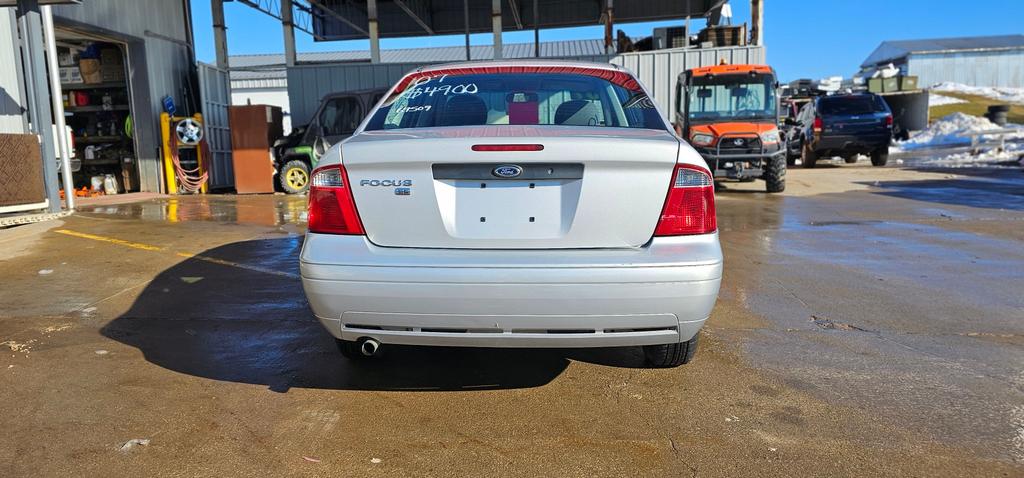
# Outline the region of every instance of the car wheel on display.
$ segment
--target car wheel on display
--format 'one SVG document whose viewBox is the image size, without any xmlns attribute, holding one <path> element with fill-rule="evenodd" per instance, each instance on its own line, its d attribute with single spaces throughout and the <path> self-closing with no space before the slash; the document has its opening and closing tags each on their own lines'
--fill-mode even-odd
<svg viewBox="0 0 1024 478">
<path fill-rule="evenodd" d="M 766 182 L 766 190 L 770 193 L 779 193 L 785 191 L 786 160 L 783 156 L 778 155 L 768 159 L 766 163 L 764 174 L 764 178 Z"/>
<path fill-rule="evenodd" d="M 278 173 L 280 186 L 286 193 L 293 194 L 303 193 L 309 188 L 310 169 L 307 163 L 301 160 L 294 160 L 286 162 Z"/>
<path fill-rule="evenodd" d="M 697 349 L 699 333 L 686 342 L 658 345 L 653 345 L 643 346 L 643 350 L 647 364 L 651 367 L 656 368 L 670 368 L 689 363 L 692 359 Z"/>
<path fill-rule="evenodd" d="M 888 160 L 889 155 L 887 149 L 881 149 L 871 152 L 871 161 L 873 166 L 877 167 L 881 167 L 886 165 Z"/>
<path fill-rule="evenodd" d="M 802 149 L 801 160 L 804 168 L 814 168 L 818 159 L 817 155 L 813 150 L 811 146 L 805 142 L 804 143 Z"/>
</svg>

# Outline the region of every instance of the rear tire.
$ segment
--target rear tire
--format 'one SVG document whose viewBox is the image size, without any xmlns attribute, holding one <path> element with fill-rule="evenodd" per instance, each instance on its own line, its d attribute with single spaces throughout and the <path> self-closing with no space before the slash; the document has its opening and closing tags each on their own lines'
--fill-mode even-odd
<svg viewBox="0 0 1024 478">
<path fill-rule="evenodd" d="M 310 171 L 310 167 L 305 161 L 299 160 L 292 160 L 285 163 L 278 173 L 279 182 L 282 189 L 289 194 L 297 194 L 305 192 L 309 188 Z"/>
<path fill-rule="evenodd" d="M 689 363 L 692 359 L 697 349 L 699 333 L 687 342 L 668 344 L 643 346 L 644 353 L 647 365 L 653 368 L 670 368 Z"/>
<path fill-rule="evenodd" d="M 355 341 L 350 341 L 339 339 L 335 339 L 338 349 L 344 357 L 350 360 L 365 360 L 369 358 L 368 356 L 362 354 L 360 350 L 360 343 Z"/>
<path fill-rule="evenodd" d="M 881 167 L 887 164 L 889 154 L 887 149 L 880 149 L 872 152 L 871 155 L 871 161 L 873 166 L 877 167 Z"/>
<path fill-rule="evenodd" d="M 858 155 L 854 154 L 846 157 L 844 157 L 844 162 L 847 164 L 855 164 L 858 160 Z"/>
<path fill-rule="evenodd" d="M 814 168 L 816 164 L 818 158 L 817 154 L 810 145 L 804 142 L 802 149 L 801 159 L 803 168 Z"/>
<path fill-rule="evenodd" d="M 783 155 L 777 155 L 768 159 L 765 166 L 764 174 L 764 178 L 766 182 L 766 189 L 768 193 L 780 193 L 785 190 L 786 160 Z"/>
</svg>

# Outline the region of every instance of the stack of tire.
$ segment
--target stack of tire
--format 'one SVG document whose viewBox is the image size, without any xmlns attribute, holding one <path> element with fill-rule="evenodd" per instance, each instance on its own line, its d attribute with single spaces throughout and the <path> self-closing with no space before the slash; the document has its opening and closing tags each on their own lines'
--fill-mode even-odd
<svg viewBox="0 0 1024 478">
<path fill-rule="evenodd" d="M 1009 105 L 990 105 L 985 115 L 991 122 L 1003 128 L 1007 123 L 1007 117 L 1010 107 Z"/>
</svg>

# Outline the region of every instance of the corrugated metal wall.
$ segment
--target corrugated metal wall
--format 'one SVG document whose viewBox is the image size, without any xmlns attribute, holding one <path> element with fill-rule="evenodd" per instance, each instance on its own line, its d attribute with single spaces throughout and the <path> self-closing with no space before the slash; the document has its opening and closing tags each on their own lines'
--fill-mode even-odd
<svg viewBox="0 0 1024 478">
<path fill-rule="evenodd" d="M 188 44 L 191 40 L 187 34 L 185 4 L 180 0 L 105 0 L 84 2 L 80 5 L 54 6 L 54 15 L 57 28 L 68 29 L 99 35 L 128 43 L 129 80 L 132 89 L 133 111 L 141 184 L 143 191 L 159 191 L 161 182 L 159 120 L 162 97 L 170 95 L 178 106 L 178 114 L 193 113 L 199 106 L 199 91 L 192 91 L 195 80 L 195 67 Z"/>
<path fill-rule="evenodd" d="M 0 8 L 0 133 L 8 133 L 19 134 L 27 132 L 26 121 L 24 114 L 24 95 L 19 77 L 18 67 L 20 63 L 17 45 L 15 12 L 14 8 Z"/>
<path fill-rule="evenodd" d="M 919 85 L 930 86 L 944 82 L 953 82 L 976 86 L 994 86 L 1024 88 L 1024 50 L 1009 50 L 1011 51 L 968 52 L 921 54 L 914 54 L 909 57 L 907 72 L 919 77 Z"/>
<path fill-rule="evenodd" d="M 722 59 L 731 64 L 752 63 L 765 63 L 765 47 L 748 47 L 705 49 L 675 49 L 621 54 L 613 56 L 591 56 L 570 58 L 579 61 L 609 62 L 620 65 L 636 73 L 650 91 L 663 114 L 671 120 L 674 115 L 675 85 L 679 74 L 689 68 L 718 64 Z M 302 65 L 288 68 L 288 90 L 292 124 L 297 126 L 308 123 L 322 96 L 332 92 L 385 87 L 391 86 L 406 73 L 428 63 L 394 63 L 372 64 L 336 64 Z"/>
</svg>

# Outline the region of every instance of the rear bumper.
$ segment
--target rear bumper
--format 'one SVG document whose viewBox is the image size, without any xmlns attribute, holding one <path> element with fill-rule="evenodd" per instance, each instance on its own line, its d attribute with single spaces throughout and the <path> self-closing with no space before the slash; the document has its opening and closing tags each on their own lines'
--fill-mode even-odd
<svg viewBox="0 0 1024 478">
<path fill-rule="evenodd" d="M 824 134 L 815 141 L 812 145 L 815 151 L 833 151 L 837 152 L 842 151 L 853 153 L 867 153 L 884 147 L 888 147 L 891 141 L 891 134 L 855 135 L 834 135 Z"/>
<path fill-rule="evenodd" d="M 499 347 L 591 347 L 645 345 L 681 342 L 693 338 L 709 315 L 716 300 L 722 274 L 722 258 L 717 235 L 654 239 L 648 246 L 638 249 L 538 251 L 504 251 L 383 248 L 369 243 L 364 237 L 307 234 L 300 262 L 303 286 L 313 312 L 333 337 L 348 340 L 370 337 L 387 344 Z"/>
</svg>

